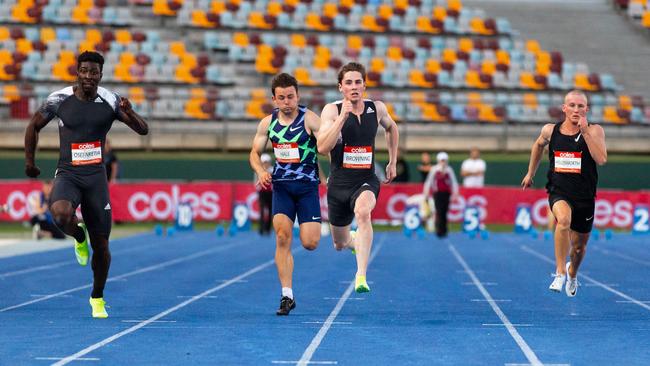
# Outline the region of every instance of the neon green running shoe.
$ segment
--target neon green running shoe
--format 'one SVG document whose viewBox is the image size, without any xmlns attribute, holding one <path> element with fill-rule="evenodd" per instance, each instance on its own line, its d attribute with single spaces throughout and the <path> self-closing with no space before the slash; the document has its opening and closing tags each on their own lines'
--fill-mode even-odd
<svg viewBox="0 0 650 366">
<path fill-rule="evenodd" d="M 93 297 L 89 298 L 89 302 L 92 308 L 92 317 L 95 318 L 108 318 L 108 315 L 105 309 L 105 302 L 103 298 L 91 298 Z"/>
<path fill-rule="evenodd" d="M 74 245 L 76 259 L 80 265 L 85 266 L 87 265 L 89 256 L 89 251 L 88 247 L 89 241 L 89 235 L 85 223 L 78 223 L 78 226 L 81 227 L 84 232 L 85 237 L 84 241 L 80 243 L 74 240 L 75 247 Z"/>
<path fill-rule="evenodd" d="M 361 293 L 370 292 L 370 289 L 366 281 L 366 276 L 356 276 L 355 285 L 355 290 L 357 293 Z"/>
</svg>

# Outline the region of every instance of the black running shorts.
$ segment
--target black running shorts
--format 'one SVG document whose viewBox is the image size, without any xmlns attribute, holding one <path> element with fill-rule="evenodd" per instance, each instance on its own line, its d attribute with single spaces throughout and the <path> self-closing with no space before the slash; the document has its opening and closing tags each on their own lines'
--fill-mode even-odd
<svg viewBox="0 0 650 366">
<path fill-rule="evenodd" d="M 590 233 L 592 230 L 594 220 L 595 204 L 595 199 L 577 199 L 571 198 L 565 195 L 554 193 L 549 194 L 549 206 L 552 208 L 557 201 L 565 201 L 571 208 L 571 222 L 570 226 L 571 230 L 580 233 Z"/>
<path fill-rule="evenodd" d="M 112 220 L 112 214 L 107 180 L 105 171 L 101 170 L 97 173 L 86 175 L 74 174 L 65 170 L 59 169 L 56 174 L 50 199 L 50 203 L 62 200 L 69 201 L 75 210 L 80 204 L 83 218 L 89 232 L 107 237 L 110 235 Z"/>
<path fill-rule="evenodd" d="M 369 190 L 378 198 L 380 187 L 380 182 L 374 174 L 373 176 L 355 183 L 345 182 L 340 182 L 329 180 L 328 185 L 327 200 L 328 204 L 329 220 L 332 225 L 341 227 L 349 225 L 352 221 L 354 217 L 354 208 L 356 200 L 363 191 Z"/>
</svg>

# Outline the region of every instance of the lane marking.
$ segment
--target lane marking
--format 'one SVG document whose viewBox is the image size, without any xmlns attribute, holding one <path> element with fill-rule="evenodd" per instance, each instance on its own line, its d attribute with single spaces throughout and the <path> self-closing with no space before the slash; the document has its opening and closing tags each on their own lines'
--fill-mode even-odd
<svg viewBox="0 0 650 366">
<path fill-rule="evenodd" d="M 336 361 L 309 361 L 305 364 L 316 365 L 335 365 L 339 363 Z M 272 361 L 270 361 L 274 364 L 297 364 L 301 362 L 299 361 L 284 361 L 280 360 L 274 361 L 276 360 Z"/>
<path fill-rule="evenodd" d="M 0 274 L 0 279 L 3 279 L 9 277 L 41 271 L 45 270 L 54 269 L 67 265 L 78 264 L 71 256 L 71 259 L 69 260 L 57 262 L 51 264 L 38 266 L 15 271 L 7 272 Z M 112 255 L 119 255 L 131 252 L 143 250 L 159 245 L 160 244 L 156 244 L 146 245 L 121 250 L 111 251 Z"/>
<path fill-rule="evenodd" d="M 644 303 L 636 299 L 601 282 L 596 280 L 589 276 L 580 272 L 579 276 L 602 288 L 627 300 L 645 309 L 650 311 L 650 305 Z M 555 265 L 555 261 L 544 255 L 532 249 L 525 245 L 522 245 L 520 248 L 524 251 L 550 264 Z"/>
<path fill-rule="evenodd" d="M 81 357 L 114 341 L 160 319 L 204 297 L 222 289 L 240 280 L 258 272 L 274 264 L 274 258 L 261 264 L 233 278 L 229 281 L 207 290 L 160 313 L 131 327 L 79 351 L 56 362 L 51 366 L 61 366 L 77 360 Z"/>
<path fill-rule="evenodd" d="M 324 324 L 324 322 L 322 321 L 304 321 L 303 324 Z M 353 323 L 352 322 L 340 321 L 335 321 L 331 323 L 334 324 L 349 325 Z"/>
<path fill-rule="evenodd" d="M 482 282 L 480 283 L 484 286 L 496 286 L 499 284 L 495 282 Z M 472 282 L 463 282 L 462 285 L 465 286 L 473 286 L 476 285 Z"/>
<path fill-rule="evenodd" d="M 240 243 L 232 243 L 223 246 L 206 250 L 182 257 L 167 261 L 154 265 L 146 267 L 133 271 L 114 277 L 109 278 L 106 282 L 111 282 L 118 281 L 131 276 L 152 271 L 199 257 L 216 252 L 222 251 L 240 245 Z M 85 289 L 93 287 L 91 283 L 55 293 L 39 298 L 11 306 L 0 309 L 0 312 L 4 312 L 36 303 Z"/>
<path fill-rule="evenodd" d="M 339 300 L 343 298 L 341 297 L 325 297 L 322 299 L 327 300 Z M 361 301 L 365 300 L 365 298 L 357 297 L 349 297 L 348 300 L 357 300 Z"/>
<path fill-rule="evenodd" d="M 533 325 L 534 324 L 521 323 L 519 324 L 512 324 L 513 326 L 522 327 L 532 327 Z M 489 323 L 483 323 L 482 326 L 505 326 L 504 324 L 498 323 L 493 323 L 495 324 Z"/>
<path fill-rule="evenodd" d="M 59 357 L 35 357 L 35 360 L 40 360 L 55 361 L 60 360 L 63 358 Z M 92 357 L 90 358 L 82 358 L 76 359 L 79 361 L 98 361 L 101 359 Z"/>
<path fill-rule="evenodd" d="M 631 257 L 627 255 L 596 247 L 594 247 L 590 248 L 607 255 L 618 257 L 622 259 L 646 266 L 650 266 L 650 261 L 643 260 L 632 257 Z"/>
<path fill-rule="evenodd" d="M 151 322 L 152 323 L 175 323 L 178 321 L 172 320 L 158 320 Z M 147 320 L 123 320 L 120 322 L 127 323 L 139 323 Z"/>
<path fill-rule="evenodd" d="M 543 366 L 542 362 L 539 359 L 534 352 L 525 341 L 494 300 L 490 294 L 481 283 L 475 274 L 475 272 L 471 269 L 457 250 L 456 248 L 448 242 L 448 247 L 456 259 L 461 265 L 472 280 L 472 281 L 488 302 L 492 309 L 500 319 L 510 334 L 531 364 L 535 366 Z"/>
<path fill-rule="evenodd" d="M 313 355 L 329 330 L 331 326 L 341 310 L 346 301 L 350 296 L 354 288 L 355 282 L 351 281 L 341 298 L 329 315 L 318 332 L 304 352 L 297 364 L 298 365 L 302 366 L 310 364 Z M 382 236 L 371 255 L 368 262 L 368 266 L 371 264 L 381 249 L 385 240 L 386 236 Z"/>
<path fill-rule="evenodd" d="M 511 300 L 509 299 L 471 299 L 472 302 L 492 302 L 490 301 L 497 302 L 511 302 Z"/>
</svg>

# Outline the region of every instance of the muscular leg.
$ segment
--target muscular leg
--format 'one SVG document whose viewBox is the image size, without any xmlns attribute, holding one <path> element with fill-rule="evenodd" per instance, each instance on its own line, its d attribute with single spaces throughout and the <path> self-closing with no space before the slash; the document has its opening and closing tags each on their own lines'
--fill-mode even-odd
<svg viewBox="0 0 650 366">
<path fill-rule="evenodd" d="M 93 272 L 94 281 L 93 284 L 93 289 L 91 295 L 92 298 L 103 298 L 103 292 L 107 279 L 111 261 L 111 254 L 109 248 L 109 238 L 105 235 L 98 235 L 93 233 L 89 233 L 91 245 L 93 250 L 91 265 Z"/>
<path fill-rule="evenodd" d="M 273 223 L 276 234 L 276 244 L 275 261 L 280 281 L 283 288 L 285 287 L 290 288 L 292 287 L 292 275 L 294 264 L 291 252 L 291 247 L 293 223 L 285 214 L 276 214 L 273 218 Z"/>
<path fill-rule="evenodd" d="M 304 248 L 311 251 L 316 249 L 318 245 L 320 240 L 320 236 L 321 224 L 318 222 L 308 222 L 300 224 L 300 237 L 302 244 Z"/>
<path fill-rule="evenodd" d="M 569 273 L 570 277 L 574 278 L 576 277 L 581 263 L 586 253 L 586 249 L 587 243 L 589 239 L 590 233 L 579 233 L 571 230 L 571 244 L 570 256 L 571 264 L 569 269 Z"/>
<path fill-rule="evenodd" d="M 78 242 L 82 242 L 86 239 L 83 230 L 77 225 L 79 221 L 75 214 L 75 211 L 70 201 L 60 200 L 53 203 L 50 208 L 54 221 L 59 228 L 66 234 L 75 238 Z"/>
<path fill-rule="evenodd" d="M 354 247 L 356 252 L 357 266 L 357 276 L 366 276 L 366 272 L 367 268 L 373 239 L 373 230 L 371 222 L 371 213 L 375 206 L 376 200 L 374 194 L 370 191 L 367 190 L 362 192 L 356 200 L 355 203 L 354 211 L 358 226 L 357 233 L 354 243 Z"/>
<path fill-rule="evenodd" d="M 571 215 L 571 208 L 567 202 L 563 200 L 559 200 L 553 204 L 552 211 L 557 221 L 555 231 L 554 239 L 555 245 L 556 273 L 561 274 L 565 274 L 566 270 L 565 267 L 571 239 L 570 235 Z"/>
<path fill-rule="evenodd" d="M 352 239 L 350 235 L 350 225 L 344 226 L 335 226 L 330 224 L 331 233 L 334 246 L 338 252 L 344 248 L 348 248 L 353 247 Z"/>
</svg>

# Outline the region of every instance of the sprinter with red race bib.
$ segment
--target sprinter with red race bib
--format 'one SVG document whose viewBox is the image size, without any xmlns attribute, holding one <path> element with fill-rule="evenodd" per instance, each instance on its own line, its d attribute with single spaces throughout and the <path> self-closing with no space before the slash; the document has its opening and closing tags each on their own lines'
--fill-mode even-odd
<svg viewBox="0 0 650 366">
<path fill-rule="evenodd" d="M 35 179 L 41 172 L 35 164 L 35 153 L 39 132 L 53 119 L 58 118 L 60 145 L 60 154 L 50 200 L 50 210 L 57 226 L 65 233 L 75 238 L 75 255 L 80 265 L 87 265 L 89 254 L 88 245 L 92 245 L 93 253 L 91 263 L 94 279 L 90 301 L 93 318 L 108 318 L 104 307 L 103 292 L 108 275 L 111 259 L 109 248 L 109 239 L 111 228 L 111 210 L 107 179 L 103 158 L 106 136 L 114 120 L 120 120 L 140 135 L 146 135 L 148 131 L 147 123 L 133 110 L 130 101 L 113 92 L 98 86 L 101 79 L 104 60 L 99 53 L 86 51 L 77 57 L 77 84 L 54 92 L 46 100 L 32 118 L 26 129 L 25 140 L 26 175 Z M 76 218 L 75 211 L 80 204 L 84 223 Z"/>
<path fill-rule="evenodd" d="M 586 117 L 588 110 L 587 96 L 581 91 L 573 90 L 566 95 L 562 109 L 565 114 L 565 121 L 555 124 L 547 124 L 542 128 L 541 133 L 533 145 L 527 174 L 521 182 L 523 189 L 531 186 L 545 146 L 549 144 L 549 161 L 548 182 L 546 186 L 549 197 L 549 205 L 557 221 L 554 238 L 555 244 L 556 271 L 554 280 L 548 289 L 559 293 L 566 282 L 565 293 L 570 297 L 575 296 L 578 288 L 577 273 L 585 254 L 587 244 L 594 221 L 595 200 L 598 175 L 596 166 L 606 164 L 607 156 L 604 131 L 601 126 L 588 123 Z M 565 262 L 570 248 L 570 262 Z"/>
<path fill-rule="evenodd" d="M 328 184 L 328 207 L 332 238 L 336 249 L 350 248 L 356 251 L 357 269 L 355 283 L 356 292 L 370 292 L 366 279 L 366 274 L 373 237 L 373 230 L 371 222 L 371 213 L 376 204 L 380 187 L 380 183 L 374 171 L 375 159 L 375 139 L 379 125 L 385 129 L 389 156 L 389 161 L 386 167 L 386 180 L 382 183 L 389 183 L 396 177 L 396 164 L 399 135 L 397 125 L 388 112 L 385 104 L 380 101 L 364 100 L 363 95 L 366 87 L 365 80 L 366 74 L 364 66 L 358 63 L 351 62 L 341 68 L 338 77 L 338 86 L 343 98 L 342 100 L 325 106 L 321 114 L 322 126 L 318 142 L 318 149 L 321 154 L 330 154 L 331 168 Z M 355 234 L 351 236 L 350 225 L 355 217 L 359 228 Z"/>
</svg>

